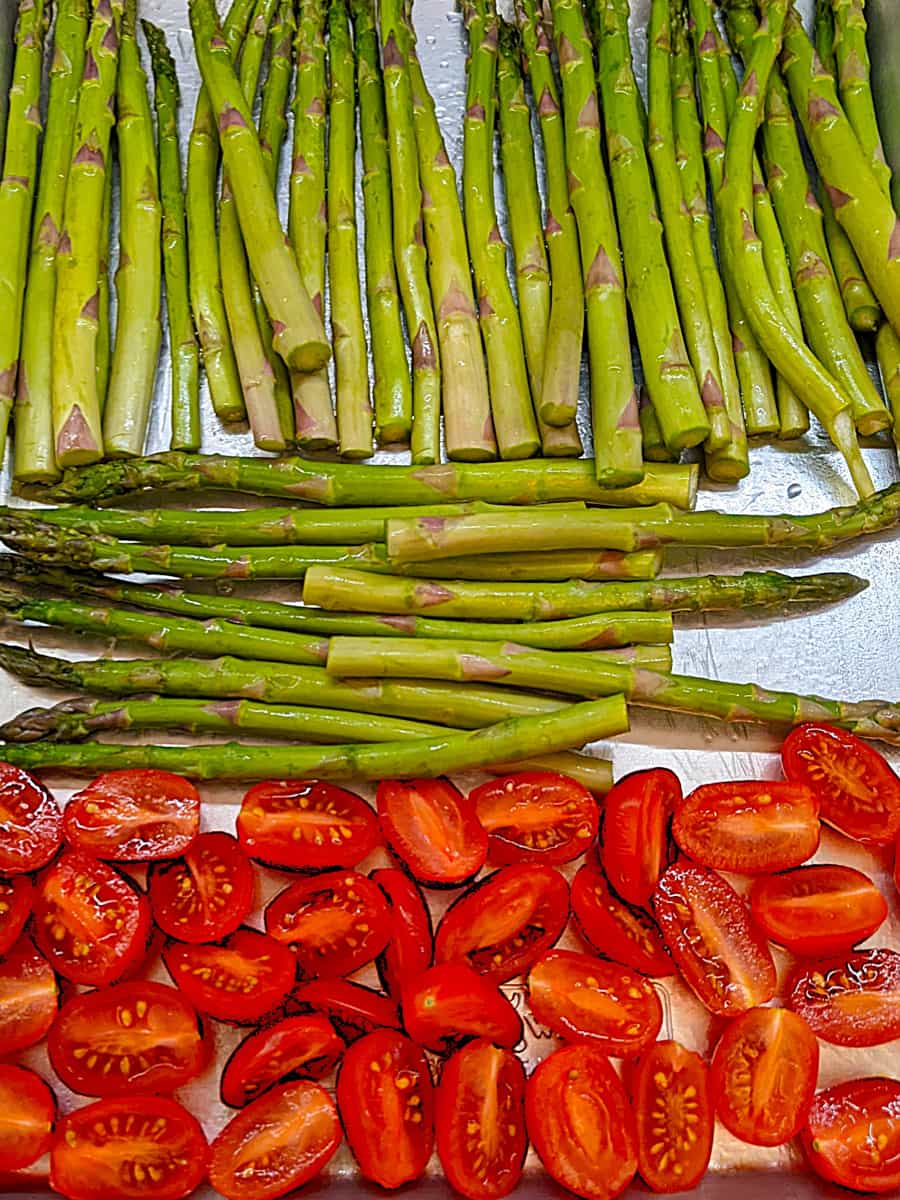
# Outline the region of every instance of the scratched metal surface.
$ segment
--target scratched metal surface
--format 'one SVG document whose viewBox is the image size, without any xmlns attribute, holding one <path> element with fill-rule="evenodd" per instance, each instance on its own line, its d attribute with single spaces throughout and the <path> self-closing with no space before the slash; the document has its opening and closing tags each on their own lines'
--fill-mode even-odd
<svg viewBox="0 0 900 1200">
<path fill-rule="evenodd" d="M 848 699 L 864 696 L 900 697 L 900 562 L 897 539 L 888 536 L 817 560 L 788 559 L 774 552 L 753 557 L 701 552 L 670 558 L 669 573 L 755 568 L 851 570 L 871 581 L 868 590 L 841 606 L 826 611 L 781 613 L 761 624 L 737 614 L 680 618 L 674 648 L 676 670 L 730 680 L 753 680 L 775 688 L 795 688 Z M 648 765 L 671 765 L 688 787 L 718 779 L 777 775 L 776 741 L 770 733 L 755 727 L 721 727 L 710 722 L 641 713 L 628 736 L 594 749 L 613 758 L 617 775 Z M 737 488 L 703 488 L 698 506 L 737 512 L 811 512 L 852 497 L 842 464 L 819 430 L 814 430 L 800 445 L 754 447 L 752 475 Z M 452 0 L 416 0 L 415 15 L 424 70 L 434 93 L 451 156 L 459 166 L 462 144 L 464 34 Z M 758 1172 L 784 1172 L 771 1180 L 785 1200 L 839 1193 L 794 1171 L 800 1161 L 794 1147 L 760 1151 L 742 1144 L 718 1128 L 711 1173 L 700 1192 L 704 1200 L 757 1200 L 765 1186 Z M 897 120 L 889 150 L 900 168 L 900 93 L 896 81 L 900 54 L 890 54 L 897 0 L 868 0 L 877 34 L 873 42 L 885 113 Z M 198 84 L 183 0 L 142 0 L 142 12 L 167 30 L 178 65 L 183 93 L 182 136 L 186 136 Z M 702 1051 L 710 1048 L 709 1017 L 683 986 L 665 983 L 665 1032 Z M 823 1045 L 820 1085 L 868 1072 L 900 1075 L 900 1045 L 869 1051 L 838 1051 Z M 874 857 L 826 832 L 818 859 L 850 862 L 873 874 L 888 896 L 894 897 L 887 857 Z M 123 652 L 97 639 L 72 643 L 40 629 L 4 629 L 10 640 L 32 639 L 38 648 L 83 657 Z M 328 1168 L 325 1179 L 306 1190 L 351 1196 L 377 1191 L 359 1181 L 346 1145 Z M 182 1093 L 212 1136 L 230 1113 L 220 1105 L 212 1072 Z M 231 829 L 241 789 L 222 784 L 203 786 L 207 827 Z M 204 450 L 237 453 L 254 452 L 248 432 L 219 429 L 204 394 Z M 5 679 L 0 714 L 3 719 L 28 705 L 53 703 L 60 696 Z M 168 348 L 164 345 L 157 404 L 147 449 L 164 449 L 168 440 L 167 396 Z M 865 451 L 878 487 L 898 479 L 897 461 L 887 446 Z M 8 49 L 14 11 L 13 0 L 0 0 L 0 80 L 8 66 Z M 520 1195 L 564 1194 L 541 1174 L 532 1154 Z M 543 1057 L 552 1044 L 540 1029 L 529 1028 L 522 1054 L 529 1066 Z M 635 0 L 633 18 L 639 76 L 644 72 L 643 30 L 650 0 Z M 900 945 L 900 923 L 896 912 L 872 943 Z M 417 1191 L 437 1196 L 446 1194 L 436 1163 Z M 217 1026 L 220 1064 L 239 1039 L 235 1032 Z M 74 780 L 58 777 L 47 780 L 63 799 L 73 790 Z M 265 871 L 264 900 L 282 885 L 285 877 Z M 267 594 L 297 599 L 297 587 L 268 587 Z M 49 1073 L 43 1050 L 29 1052 L 31 1064 Z M 434 899 L 436 916 L 453 897 L 439 892 Z M 404 461 L 403 452 L 379 453 L 378 461 Z M 280 198 L 286 204 L 286 161 L 282 163 Z M 64 1110 L 79 1101 L 59 1089 Z M 512 983 L 509 995 L 521 1004 L 522 988 Z M 3 474 L 0 493 L 7 493 L 9 475 Z M 40 1189 L 42 1163 L 33 1180 Z M 379 865 L 375 855 L 362 869 Z"/>
</svg>

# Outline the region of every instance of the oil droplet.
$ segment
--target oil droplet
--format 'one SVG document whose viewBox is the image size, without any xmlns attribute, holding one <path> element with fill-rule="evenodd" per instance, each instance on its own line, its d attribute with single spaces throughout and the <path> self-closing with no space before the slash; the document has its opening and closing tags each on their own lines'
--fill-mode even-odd
<svg viewBox="0 0 900 1200">
<path fill-rule="evenodd" d="M 788 486 L 787 493 L 788 497 L 793 499 L 800 495 L 802 490 L 800 483 L 794 483 Z"/>
</svg>

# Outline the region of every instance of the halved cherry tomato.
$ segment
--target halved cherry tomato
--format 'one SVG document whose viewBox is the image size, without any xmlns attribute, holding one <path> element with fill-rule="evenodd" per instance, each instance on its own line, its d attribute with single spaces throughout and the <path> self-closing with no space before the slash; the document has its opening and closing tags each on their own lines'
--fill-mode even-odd
<svg viewBox="0 0 900 1200">
<path fill-rule="evenodd" d="M 514 1047 L 522 1037 L 522 1024 L 516 1010 L 496 985 L 463 963 L 455 962 L 436 965 L 404 984 L 401 1005 L 404 1024 L 409 1035 L 426 1048 L 441 1052 L 458 1042 L 474 1037 L 482 1037 L 503 1046 Z"/>
<path fill-rule="evenodd" d="M 421 1177 L 430 1159 L 434 1143 L 434 1090 L 427 1060 L 421 1048 L 401 1033 L 379 1029 L 356 1041 L 345 1054 L 337 1081 L 337 1102 L 349 1144 L 363 1177 L 391 1190 Z"/>
<path fill-rule="evenodd" d="M 153 865 L 148 874 L 148 893 L 155 921 L 166 934 L 179 940 L 194 943 L 220 940 L 240 927 L 253 906 L 256 887 L 254 870 L 236 838 L 224 832 L 201 833 L 183 856 L 172 861 Z"/>
<path fill-rule="evenodd" d="M 377 961 L 379 976 L 386 992 L 399 999 L 403 980 L 419 973 L 431 965 L 433 954 L 433 936 L 430 912 L 419 888 L 401 869 L 385 868 L 372 871 L 369 877 L 382 889 L 390 910 L 390 940 Z"/>
<path fill-rule="evenodd" d="M 602 1050 L 583 1042 L 564 1046 L 543 1060 L 528 1080 L 526 1091 L 526 1114 L 528 1135 L 544 1166 L 552 1178 L 586 1200 L 610 1200 L 624 1190 L 637 1172 L 637 1161 L 635 1121 L 623 1086 Z"/>
<path fill-rule="evenodd" d="M 845 1187 L 864 1192 L 893 1192 L 900 1187 L 900 1083 L 892 1079 L 874 1077 L 848 1081 L 821 1091 L 815 1096 L 801 1139 L 810 1166 L 821 1177 Z"/>
<path fill-rule="evenodd" d="M 776 969 L 767 944 L 752 925 L 749 909 L 737 892 L 716 871 L 686 863 L 676 863 L 665 872 L 654 895 L 654 908 L 663 937 L 685 980 L 705 1006 L 714 1014 L 731 1017 L 770 1000 L 776 991 Z"/>
<path fill-rule="evenodd" d="M 815 963 L 799 968 L 789 981 L 787 1004 L 808 1022 L 814 1033 L 825 1041 L 838 1045 L 861 1047 L 879 1045 L 900 1038 L 900 952 L 880 948 L 866 951 L 852 952 L 829 961 Z"/>
<path fill-rule="evenodd" d="M 316 1176 L 333 1156 L 341 1141 L 341 1128 L 334 1102 L 320 1084 L 303 1080 L 275 1087 L 241 1110 L 218 1135 L 212 1143 L 209 1176 L 212 1187 L 227 1200 L 272 1200 L 298 1188 Z"/>
<path fill-rule="evenodd" d="M 156 769 L 127 769 L 107 772 L 99 776 L 71 798 L 64 811 L 64 835 L 72 846 L 93 857 L 118 861 L 150 861 L 182 855 L 199 833 L 200 797 L 194 785 L 182 776 Z"/>
<path fill-rule="evenodd" d="M 712 1149 L 714 1126 L 714 1116 L 710 1099 L 707 1068 L 702 1058 L 674 1041 L 661 1041 L 653 1044 L 644 1052 L 627 1074 L 627 1086 L 636 1122 L 638 1171 L 646 1184 L 656 1193 L 683 1192 L 695 1187 L 706 1172 Z"/>
<path fill-rule="evenodd" d="M 751 909 L 755 921 L 771 940 L 804 957 L 833 955 L 849 949 L 875 932 L 885 920 L 888 911 L 886 901 L 872 880 L 861 872 L 849 867 L 836 865 L 815 865 L 756 880 L 750 892 Z"/>
<path fill-rule="evenodd" d="M 297 1077 L 319 1079 L 333 1069 L 344 1049 L 344 1044 L 328 1019 L 321 1015 L 291 1017 L 249 1035 L 236 1049 L 223 1069 L 220 1087 L 222 1102 L 232 1107 L 241 1107 L 253 1100 L 273 1084 Z"/>
<path fill-rule="evenodd" d="M 66 852 L 39 877 L 34 909 L 35 940 L 56 971 L 73 982 L 98 986 L 116 981 L 144 956 L 151 928 L 149 903 L 131 881 L 110 866 L 75 850 Z"/>
<path fill-rule="evenodd" d="M 164 951 L 164 962 L 176 986 L 200 1012 L 230 1023 L 239 1024 L 258 1021 L 282 1003 L 295 982 L 296 964 L 290 951 L 265 934 L 242 928 L 220 945 L 192 945 L 171 943 Z"/>
<path fill-rule="evenodd" d="M 607 1053 L 623 1057 L 638 1053 L 657 1037 L 662 1021 L 662 1008 L 657 992 L 648 980 L 625 967 L 585 954 L 564 950 L 553 950 L 542 957 L 532 968 L 528 976 L 528 990 L 531 1009 L 536 1019 L 558 1037 L 591 1041 Z"/>
<path fill-rule="evenodd" d="M 0 1055 L 10 1055 L 41 1040 L 50 1028 L 57 1013 L 58 1001 L 57 980 L 52 968 L 27 935 L 23 935 L 13 948 L 0 961 Z"/>
<path fill-rule="evenodd" d="M 49 1149 L 56 1115 L 56 1100 L 49 1086 L 39 1075 L 29 1069 L 9 1064 L 0 1064 L 0 1171 L 15 1171 L 31 1165 Z"/>
<path fill-rule="evenodd" d="M 587 862 L 576 873 L 571 886 L 572 908 L 580 934 L 594 952 L 631 967 L 645 975 L 660 977 L 676 974 L 676 967 L 666 950 L 658 930 L 651 918 L 641 909 L 627 905 L 612 893 L 600 867 Z"/>
<path fill-rule="evenodd" d="M 489 850 L 492 860 L 500 864 L 524 861 L 558 864 L 573 860 L 586 851 L 596 838 L 599 821 L 597 801 L 586 787 L 565 775 L 544 771 L 520 772 L 479 785 L 469 795 L 475 804 L 478 820 L 489 835 Z"/>
<path fill-rule="evenodd" d="M 514 1053 L 478 1039 L 458 1050 L 444 1066 L 437 1095 L 437 1150 L 445 1176 L 453 1189 L 471 1200 L 493 1199 L 508 1195 L 520 1181 L 528 1143 L 525 1124 L 525 1072 Z"/>
<path fill-rule="evenodd" d="M 196 1012 L 175 988 L 153 982 L 139 981 L 74 996 L 63 1005 L 50 1031 L 47 1048 L 55 1071 L 67 1088 L 84 1095 L 101 1097 L 130 1092 L 171 1092 L 197 1076 L 205 1066 L 208 1054 Z"/>
<path fill-rule="evenodd" d="M 266 931 L 277 941 L 291 946 L 303 975 L 307 977 L 339 976 L 348 974 L 374 959 L 385 948 L 390 936 L 390 913 L 381 889 L 365 876 L 350 870 L 328 872 L 298 881 L 276 895 L 265 910 Z"/>
<path fill-rule="evenodd" d="M 826 725 L 805 724 L 791 731 L 782 746 L 782 763 L 788 780 L 808 785 L 816 795 L 820 805 L 820 819 L 852 839 L 883 844 L 893 841 L 900 831 L 900 779 L 877 750 L 851 733 Z"/>
<path fill-rule="evenodd" d="M 317 1012 L 326 1015 L 333 1023 L 345 1042 L 352 1042 L 357 1038 L 378 1028 L 401 1029 L 401 1023 L 397 1005 L 376 990 L 342 979 L 322 979 L 303 983 L 295 989 L 289 1001 L 290 1011 Z"/>
<path fill-rule="evenodd" d="M 207 1143 L 198 1121 L 183 1107 L 172 1099 L 154 1096 L 129 1096 L 101 1100 L 69 1113 L 59 1124 L 51 1153 L 50 1178 L 52 1188 L 70 1200 L 174 1200 L 189 1196 L 205 1177 L 208 1155 Z"/>
<path fill-rule="evenodd" d="M 436 962 L 463 961 L 481 974 L 498 983 L 524 973 L 543 953 L 554 945 L 564 930 L 569 914 L 569 892 L 565 879 L 554 867 L 542 865 L 520 864 L 504 868 L 478 882 L 456 900 L 443 917 L 438 927 L 435 942 Z"/>
<path fill-rule="evenodd" d="M 19 938 L 31 914 L 33 904 L 34 888 L 32 882 L 27 876 L 22 875 L 0 880 L 0 956 L 7 953 Z"/>
<path fill-rule="evenodd" d="M 369 854 L 381 839 L 376 814 L 365 800 L 355 794 L 328 782 L 287 780 L 260 783 L 250 788 L 243 799 L 237 821 L 237 833 L 243 847 L 251 857 L 272 866 L 292 870 L 318 870 L 354 866 Z"/>
<path fill-rule="evenodd" d="M 0 761 L 0 872 L 10 875 L 34 871 L 44 866 L 54 857 L 62 841 L 62 814 L 53 796 L 37 779 L 19 768 Z"/>
<path fill-rule="evenodd" d="M 767 781 L 738 781 L 702 785 L 686 796 L 676 809 L 672 828 L 674 839 L 682 851 L 697 862 L 719 870 L 751 875 L 771 873 L 798 866 L 812 856 L 818 847 L 820 832 L 817 801 L 813 792 L 803 784 Z"/>
<path fill-rule="evenodd" d="M 710 1084 L 718 1117 L 729 1131 L 742 1140 L 754 1145 L 778 1146 L 792 1139 L 804 1125 L 815 1090 L 819 1061 L 818 1042 L 808 1024 L 796 1014 L 783 1008 L 762 1007 L 749 1010 L 728 1024 L 715 1049 L 710 1070 Z"/>
<path fill-rule="evenodd" d="M 390 848 L 419 882 L 432 886 L 456 887 L 473 878 L 485 863 L 489 837 L 477 818 L 474 799 L 463 795 L 446 779 L 427 780 L 383 781 L 377 786 L 376 801 L 382 833 Z"/>
<path fill-rule="evenodd" d="M 668 862 L 667 829 L 672 812 L 681 799 L 681 785 L 674 773 L 665 768 L 636 772 L 620 780 L 605 797 L 601 852 L 601 858 L 605 873 L 614 891 L 629 903 L 641 907 L 648 907 L 656 885 Z"/>
</svg>

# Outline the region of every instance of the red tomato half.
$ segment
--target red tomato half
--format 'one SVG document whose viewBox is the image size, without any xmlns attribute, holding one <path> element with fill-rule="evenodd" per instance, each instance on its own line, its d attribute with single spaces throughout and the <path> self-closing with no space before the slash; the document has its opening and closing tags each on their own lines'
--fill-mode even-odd
<svg viewBox="0 0 900 1200">
<path fill-rule="evenodd" d="M 558 1182 L 586 1200 L 608 1200 L 621 1194 L 635 1175 L 637 1162 L 635 1121 L 622 1084 L 603 1052 L 595 1046 L 581 1043 L 564 1046 L 543 1060 L 528 1080 L 526 1092 L 526 1113 L 528 1134 L 547 1172 Z"/>
<path fill-rule="evenodd" d="M 378 820 L 370 805 L 357 795 L 328 782 L 288 780 L 260 783 L 250 788 L 243 799 L 237 821 L 237 833 L 244 848 L 251 857 L 275 867 L 293 870 L 319 870 L 354 866 L 369 854 L 380 841 Z"/>
<path fill-rule="evenodd" d="M 220 1089 L 222 1102 L 232 1107 L 241 1107 L 255 1099 L 271 1085 L 295 1077 L 319 1079 L 333 1069 L 344 1049 L 344 1044 L 328 1019 L 322 1016 L 311 1015 L 287 1018 L 248 1036 L 233 1052 L 222 1073 Z"/>
<path fill-rule="evenodd" d="M 19 938 L 31 914 L 33 904 L 34 888 L 30 879 L 24 875 L 0 880 L 0 956 L 6 954 Z"/>
<path fill-rule="evenodd" d="M 41 1077 L 29 1069 L 9 1064 L 0 1064 L 0 1171 L 16 1171 L 31 1165 L 49 1149 L 56 1115 L 56 1102 L 52 1091 Z"/>
<path fill-rule="evenodd" d="M 782 761 L 787 779 L 810 786 L 819 801 L 821 820 L 853 839 L 883 844 L 893 841 L 900 830 L 900 779 L 878 751 L 854 735 L 827 725 L 806 724 L 794 729 L 782 745 Z"/>
<path fill-rule="evenodd" d="M 341 1127 L 335 1106 L 328 1094 L 318 1083 L 299 1081 L 273 1088 L 240 1111 L 218 1135 L 212 1144 L 209 1177 L 212 1187 L 227 1200 L 272 1200 L 302 1186 L 317 1175 L 334 1154 L 341 1141 Z"/>
<path fill-rule="evenodd" d="M 810 964 L 797 970 L 789 981 L 787 1004 L 806 1020 L 817 1036 L 832 1044 L 859 1047 L 879 1045 L 900 1037 L 900 952 L 881 948 L 847 954 L 826 962 Z"/>
<path fill-rule="evenodd" d="M 496 985 L 464 964 L 455 962 L 436 965 L 404 984 L 402 995 L 402 1012 L 404 1024 L 410 1036 L 426 1048 L 441 1052 L 457 1042 L 474 1037 L 482 1037 L 503 1046 L 514 1047 L 522 1037 L 522 1024 L 516 1010 Z"/>
<path fill-rule="evenodd" d="M 641 907 L 648 907 L 656 885 L 668 862 L 667 827 L 672 812 L 681 799 L 681 785 L 674 773 L 664 768 L 633 773 L 618 782 L 605 797 L 601 855 L 604 870 L 612 887 L 626 902 Z"/>
<path fill-rule="evenodd" d="M 564 775 L 543 771 L 528 771 L 489 781 L 475 788 L 469 795 L 475 804 L 478 820 L 489 835 L 489 851 L 493 861 L 500 863 L 527 861 L 557 864 L 573 860 L 586 851 L 596 838 L 599 820 L 597 803 L 590 791 L 580 783 Z"/>
<path fill-rule="evenodd" d="M 517 864 L 500 870 L 475 884 L 454 902 L 440 922 L 435 939 L 435 958 L 437 962 L 464 961 L 481 974 L 498 983 L 524 973 L 543 953 L 554 945 L 564 930 L 569 914 L 569 892 L 565 879 L 554 867 L 541 865 Z"/>
<path fill-rule="evenodd" d="M 155 921 L 166 934 L 179 940 L 192 943 L 220 940 L 240 927 L 253 906 L 256 887 L 254 869 L 235 838 L 223 831 L 200 834 L 183 856 L 172 861 L 153 865 L 148 874 L 148 893 Z"/>
<path fill-rule="evenodd" d="M 815 1090 L 819 1061 L 818 1042 L 808 1024 L 794 1013 L 782 1008 L 765 1007 L 748 1010 L 727 1025 L 713 1055 L 710 1072 L 710 1084 L 718 1117 L 729 1131 L 742 1140 L 754 1145 L 779 1146 L 794 1137 L 805 1123 Z"/>
<path fill-rule="evenodd" d="M 864 1192 L 893 1192 L 900 1187 L 900 1083 L 891 1079 L 873 1077 L 850 1081 L 820 1091 L 815 1097 L 801 1139 L 810 1166 L 822 1177 L 845 1187 Z"/>
<path fill-rule="evenodd" d="M 776 969 L 767 944 L 752 925 L 748 907 L 728 882 L 714 871 L 686 863 L 676 863 L 664 873 L 654 897 L 654 908 L 664 938 L 685 980 L 708 1009 L 715 1014 L 730 1017 L 771 1000 L 776 991 Z"/>
<path fill-rule="evenodd" d="M 303 975 L 309 977 L 343 976 L 350 973 L 374 959 L 385 947 L 390 937 L 391 921 L 389 910 L 381 889 L 365 876 L 349 870 L 324 873 L 300 880 L 279 893 L 265 909 L 266 931 L 277 941 L 291 946 Z"/>
<path fill-rule="evenodd" d="M 849 867 L 834 865 L 815 865 L 756 880 L 750 892 L 750 901 L 754 920 L 770 939 L 800 956 L 811 957 L 836 954 L 849 949 L 875 932 L 886 918 L 888 909 L 884 898 L 874 883 L 861 872 Z"/>
<path fill-rule="evenodd" d="M 397 1005 L 376 990 L 342 979 L 323 979 L 304 983 L 295 989 L 290 999 L 290 1006 L 302 1012 L 317 1012 L 326 1015 L 333 1023 L 345 1042 L 352 1042 L 357 1038 L 378 1028 L 401 1029 L 401 1023 Z"/>
<path fill-rule="evenodd" d="M 199 833 L 200 797 L 194 785 L 182 776 L 155 769 L 129 769 L 108 772 L 99 776 L 71 798 L 64 811 L 64 831 L 67 841 L 74 847 L 93 857 L 121 861 L 149 861 L 173 857 L 183 853 Z"/>
<path fill-rule="evenodd" d="M 709 1092 L 707 1068 L 702 1058 L 674 1041 L 661 1041 L 653 1044 L 642 1054 L 628 1074 L 627 1085 L 636 1121 L 638 1170 L 645 1183 L 656 1193 L 669 1193 L 686 1191 L 695 1187 L 706 1172 L 713 1144 L 714 1118 Z"/>
<path fill-rule="evenodd" d="M 534 965 L 528 976 L 529 1001 L 535 1018 L 560 1038 L 589 1040 L 607 1053 L 623 1057 L 638 1053 L 657 1037 L 662 1021 L 662 1008 L 657 992 L 649 981 L 625 967 L 584 954 L 565 950 L 556 950 L 548 953 Z"/>
<path fill-rule="evenodd" d="M 421 1177 L 430 1159 L 434 1143 L 434 1090 L 427 1060 L 421 1048 L 402 1034 L 389 1030 L 378 1030 L 356 1041 L 345 1054 L 337 1082 L 337 1101 L 349 1144 L 363 1177 L 391 1190 Z"/>
<path fill-rule="evenodd" d="M 47 961 L 36 948 L 27 934 L 0 961 L 0 1055 L 11 1055 L 41 1040 L 49 1029 L 57 1013 L 58 995 L 56 976 Z"/>
<path fill-rule="evenodd" d="M 101 1100 L 68 1114 L 57 1126 L 57 1135 L 51 1153 L 50 1180 L 52 1188 L 71 1200 L 180 1200 L 196 1189 L 206 1176 L 208 1149 L 202 1129 L 194 1117 L 176 1101 L 158 1096 L 135 1096 Z"/>
<path fill-rule="evenodd" d="M 53 796 L 38 780 L 19 768 L 0 761 L 0 872 L 10 875 L 37 870 L 47 864 L 57 852 L 62 840 L 62 815 Z"/>
<path fill-rule="evenodd" d="M 470 1200 L 503 1197 L 510 1193 L 520 1181 L 528 1142 L 525 1124 L 525 1074 L 521 1063 L 511 1051 L 499 1048 L 484 1040 L 477 1040 L 458 1050 L 444 1066 L 437 1098 L 437 1148 L 444 1174 L 454 1190 Z"/>
<path fill-rule="evenodd" d="M 489 837 L 477 818 L 474 799 L 464 796 L 446 779 L 426 780 L 384 781 L 378 785 L 376 799 L 382 833 L 390 848 L 418 881 L 426 885 L 456 887 L 473 878 L 485 863 Z"/>
<path fill-rule="evenodd" d="M 675 974 L 676 967 L 666 950 L 658 930 L 650 917 L 641 909 L 629 906 L 613 895 L 600 868 L 592 863 L 586 863 L 577 872 L 571 886 L 571 902 L 577 925 L 582 937 L 595 952 L 631 967 L 645 975 L 661 977 Z"/>
<path fill-rule="evenodd" d="M 63 1005 L 49 1034 L 48 1049 L 53 1068 L 67 1087 L 80 1094 L 100 1097 L 129 1092 L 172 1092 L 199 1074 L 205 1065 L 208 1053 L 196 1013 L 175 988 L 153 982 L 137 981 L 75 996 Z"/>
<path fill-rule="evenodd" d="M 818 804 L 814 793 L 803 784 L 766 781 L 737 781 L 700 786 L 684 798 L 676 810 L 673 821 L 673 837 L 682 851 L 697 862 L 719 870 L 751 875 L 766 874 L 798 866 L 815 854 L 819 841 Z"/>
<path fill-rule="evenodd" d="M 164 951 L 164 961 L 175 985 L 199 1011 L 223 1021 L 238 1024 L 258 1021 L 282 1003 L 295 982 L 296 966 L 294 958 L 289 950 L 264 934 L 243 927 L 220 945 L 200 945 L 170 944 Z"/>
<path fill-rule="evenodd" d="M 395 867 L 372 871 L 369 878 L 382 889 L 390 910 L 390 940 L 377 961 L 379 976 L 386 991 L 395 998 L 399 998 L 403 980 L 419 973 L 431 965 L 433 954 L 433 937 L 430 913 L 421 891 L 405 872 Z"/>
</svg>

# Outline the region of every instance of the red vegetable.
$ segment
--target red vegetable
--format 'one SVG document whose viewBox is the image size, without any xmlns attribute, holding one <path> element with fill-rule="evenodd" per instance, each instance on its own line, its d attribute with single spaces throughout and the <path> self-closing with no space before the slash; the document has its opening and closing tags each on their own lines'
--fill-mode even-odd
<svg viewBox="0 0 900 1200">
<path fill-rule="evenodd" d="M 702 1058 L 674 1041 L 660 1041 L 653 1044 L 642 1054 L 628 1074 L 626 1085 L 636 1120 L 638 1170 L 645 1183 L 656 1193 L 683 1192 L 695 1187 L 706 1172 L 712 1148 L 714 1123 L 707 1068 Z"/>
<path fill-rule="evenodd" d="M 831 865 L 815 865 L 756 880 L 750 892 L 750 902 L 754 920 L 770 939 L 800 956 L 809 957 L 832 955 L 849 949 L 875 932 L 886 918 L 888 909 L 884 898 L 873 882 L 861 872 L 845 866 Z"/>
<path fill-rule="evenodd" d="M 328 782 L 290 780 L 255 784 L 244 796 L 237 820 L 237 832 L 244 849 L 252 857 L 273 866 L 295 870 L 317 870 L 354 866 L 369 854 L 379 842 L 378 820 L 370 805 L 357 795 Z"/>
<path fill-rule="evenodd" d="M 34 889 L 32 882 L 27 876 L 22 875 L 0 880 L 0 956 L 5 955 L 19 938 L 31 914 L 33 905 Z"/>
<path fill-rule="evenodd" d="M 620 780 L 605 798 L 601 851 L 603 868 L 612 888 L 628 903 L 641 907 L 649 907 L 654 890 L 668 862 L 667 827 L 672 812 L 681 799 L 681 785 L 674 773 L 663 768 L 634 773 Z"/>
<path fill-rule="evenodd" d="M 861 1047 L 879 1045 L 900 1037 L 900 953 L 889 949 L 874 949 L 846 954 L 829 961 L 810 964 L 797 969 L 788 984 L 788 1005 L 806 1020 L 816 1035 L 826 1041 L 837 1045 Z"/>
<path fill-rule="evenodd" d="M 328 1016 L 344 1040 L 349 1042 L 377 1028 L 385 1027 L 399 1030 L 401 1026 L 397 1005 L 376 990 L 338 978 L 317 980 L 304 983 L 295 989 L 291 997 L 291 1006 L 303 1012 L 314 1011 Z"/>
<path fill-rule="evenodd" d="M 200 798 L 195 786 L 182 776 L 155 769 L 109 771 L 99 776 L 71 798 L 64 811 L 64 834 L 69 844 L 91 857 L 120 861 L 149 861 L 170 858 L 185 852 L 199 832 Z"/>
<path fill-rule="evenodd" d="M 390 939 L 377 961 L 379 976 L 386 991 L 395 998 L 399 998 L 403 980 L 419 973 L 431 965 L 433 954 L 433 938 L 430 912 L 421 891 L 405 872 L 396 868 L 386 868 L 372 871 L 369 877 L 382 890 L 390 910 Z"/>
<path fill-rule="evenodd" d="M 239 927 L 253 907 L 256 887 L 253 867 L 235 838 L 223 831 L 200 834 L 181 859 L 153 865 L 148 874 L 148 893 L 155 921 L 166 934 L 179 940 L 192 943 L 221 940 Z"/>
<path fill-rule="evenodd" d="M 199 1011 L 224 1021 L 239 1024 L 258 1021 L 282 1003 L 294 984 L 296 969 L 294 957 L 288 949 L 264 934 L 248 929 L 240 929 L 220 945 L 188 945 L 173 942 L 164 951 L 164 961 L 175 985 Z"/>
<path fill-rule="evenodd" d="M 232 1107 L 241 1107 L 253 1100 L 274 1083 L 297 1077 L 320 1079 L 334 1068 L 344 1049 L 344 1044 L 328 1019 L 319 1014 L 287 1018 L 250 1034 L 233 1052 L 222 1072 L 220 1091 L 222 1102 Z"/>
<path fill-rule="evenodd" d="M 489 781 L 475 788 L 468 797 L 474 802 L 478 820 L 489 835 L 489 850 L 492 860 L 500 864 L 524 861 L 558 864 L 573 860 L 585 852 L 597 837 L 599 813 L 595 798 L 583 785 L 564 775 L 543 771 L 526 771 Z"/>
<path fill-rule="evenodd" d="M 402 991 L 402 1011 L 403 1021 L 409 1035 L 426 1048 L 441 1052 L 456 1042 L 473 1037 L 482 1037 L 503 1046 L 514 1047 L 522 1037 L 521 1020 L 512 1005 L 495 984 L 462 963 L 447 963 L 434 966 L 406 983 Z"/>
<path fill-rule="evenodd" d="M 56 1112 L 56 1102 L 52 1090 L 37 1073 L 23 1067 L 5 1063 L 0 1065 L 0 1171 L 16 1171 L 29 1166 L 42 1156 L 50 1147 Z"/>
<path fill-rule="evenodd" d="M 896 1080 L 875 1077 L 850 1081 L 820 1091 L 815 1097 L 801 1139 L 810 1167 L 825 1179 L 858 1191 L 885 1193 L 900 1188 L 900 1084 Z"/>
<path fill-rule="evenodd" d="M 461 793 L 445 778 L 407 781 L 384 781 L 378 785 L 376 800 L 382 833 L 390 848 L 418 881 L 426 885 L 456 887 L 473 878 L 484 864 L 487 855 L 488 835 L 477 819 L 474 801 Z"/>
<path fill-rule="evenodd" d="M 56 976 L 47 961 L 38 951 L 29 937 L 25 934 L 19 941 L 0 961 L 0 1056 L 11 1055 L 41 1040 L 49 1029 L 57 1013 L 58 997 Z"/>
<path fill-rule="evenodd" d="M 0 762 L 0 873 L 10 875 L 38 870 L 49 862 L 59 849 L 62 839 L 62 815 L 54 798 L 40 782 L 26 772 L 8 763 Z"/>
<path fill-rule="evenodd" d="M 600 867 L 587 862 L 577 872 L 571 886 L 571 903 L 579 932 L 594 952 L 609 957 L 649 976 L 669 976 L 676 973 L 676 967 L 666 950 L 659 932 L 651 918 L 641 909 L 629 906 L 612 894 Z"/>
</svg>

